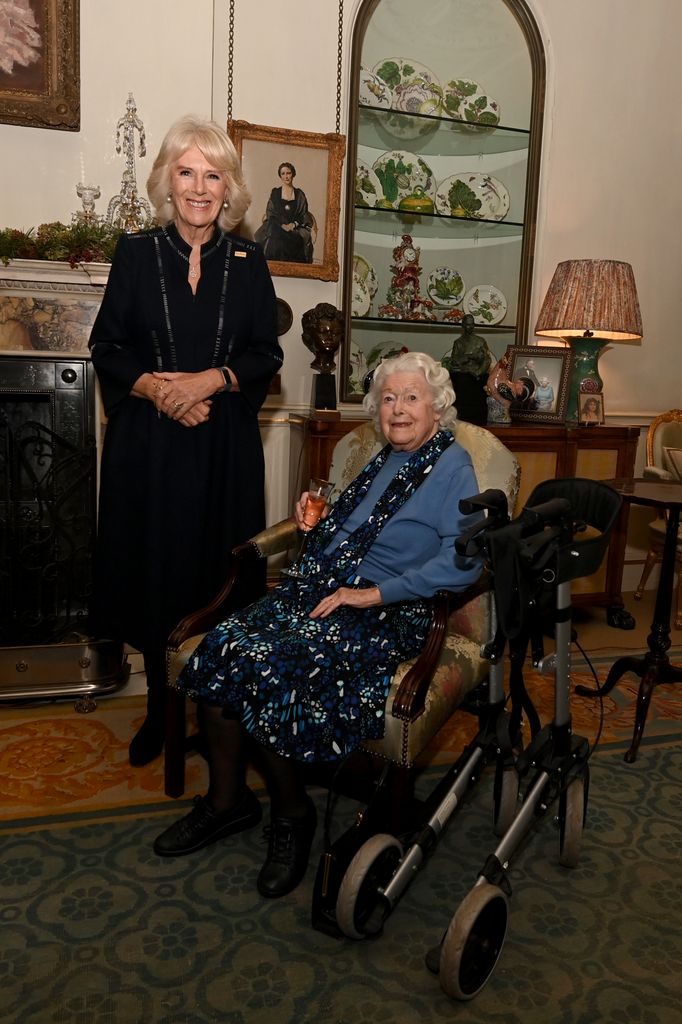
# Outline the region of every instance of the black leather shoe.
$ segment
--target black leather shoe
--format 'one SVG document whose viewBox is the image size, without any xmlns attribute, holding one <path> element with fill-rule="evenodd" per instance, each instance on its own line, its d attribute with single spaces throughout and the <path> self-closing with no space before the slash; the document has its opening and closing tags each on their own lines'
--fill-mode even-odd
<svg viewBox="0 0 682 1024">
<path fill-rule="evenodd" d="M 156 717 L 148 715 L 140 728 L 131 741 L 129 747 L 129 762 L 131 766 L 139 767 L 147 764 L 154 760 L 161 754 L 164 744 L 165 733 L 163 716 L 160 720 Z"/>
<path fill-rule="evenodd" d="M 308 808 L 305 816 L 299 819 L 293 818 L 273 817 L 270 825 L 265 831 L 268 838 L 268 852 L 266 860 L 258 876 L 257 887 L 260 894 L 268 898 L 276 898 L 286 895 L 297 887 L 305 874 L 316 826 L 316 813 L 313 803 L 308 798 Z"/>
<path fill-rule="evenodd" d="M 260 803 L 251 790 L 247 788 L 243 797 L 231 810 L 217 815 L 213 810 L 205 797 L 195 796 L 193 809 L 158 836 L 153 845 L 154 852 L 161 856 L 180 856 L 194 852 L 222 838 L 250 828 L 259 823 L 262 816 L 262 809 Z"/>
</svg>

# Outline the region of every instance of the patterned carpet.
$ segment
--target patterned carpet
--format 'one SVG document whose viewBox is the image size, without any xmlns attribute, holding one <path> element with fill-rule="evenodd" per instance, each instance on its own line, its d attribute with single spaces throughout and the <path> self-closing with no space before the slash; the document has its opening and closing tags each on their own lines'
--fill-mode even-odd
<svg viewBox="0 0 682 1024">
<path fill-rule="evenodd" d="M 43 821 L 70 820 L 73 814 L 102 813 L 142 813 L 174 803 L 163 795 L 163 759 L 131 772 L 127 759 L 127 744 L 144 718 L 143 697 L 118 697 L 98 700 L 96 710 L 86 715 L 75 712 L 73 702 L 0 709 L 0 831 L 4 820 L 13 828 L 23 819 L 34 827 Z M 639 679 L 628 673 L 604 702 L 604 725 L 599 744 L 603 750 L 628 746 L 632 734 Z M 658 686 L 652 697 L 642 747 L 676 738 L 682 729 L 682 686 Z M 476 720 L 462 713 L 444 727 L 422 757 L 424 765 L 451 764 L 475 731 Z M 599 729 L 600 701 L 572 698 L 573 730 L 593 742 Z M 552 681 L 528 670 L 525 681 L 543 723 L 551 720 L 553 704 Z M 207 778 L 205 762 L 196 753 L 187 759 L 186 792 L 192 794 L 203 791 Z M 573 683 L 594 686 L 594 680 L 581 658 L 573 656 Z M 591 658 L 602 683 L 614 656 Z M 682 662 L 682 648 L 671 648 L 670 658 L 677 663 Z M 188 701 L 188 730 L 194 727 L 194 708 Z M 256 788 L 263 786 L 259 777 L 253 773 L 249 782 Z"/>
<path fill-rule="evenodd" d="M 491 778 L 486 774 L 390 917 L 383 936 L 374 941 L 335 940 L 310 929 L 310 901 L 316 864 L 323 844 L 319 828 L 306 880 L 293 895 L 276 902 L 259 899 L 254 881 L 265 851 L 260 828 L 219 843 L 188 858 L 160 859 L 151 852 L 153 837 L 190 803 L 162 798 L 161 763 L 131 773 L 125 761 L 127 740 L 142 712 L 138 697 L 101 701 L 93 715 L 76 715 L 71 707 L 2 710 L 0 738 L 0 785 L 3 813 L 0 865 L 0 982 L 3 1024 L 359 1024 L 436 1024 L 461 1020 L 473 1024 L 653 1024 L 680 1019 L 682 991 L 682 767 L 681 688 L 662 687 L 655 696 L 638 762 L 626 766 L 621 755 L 631 736 L 635 681 L 614 692 L 614 707 L 607 702 L 604 740 L 593 759 L 588 822 L 578 867 L 573 872 L 558 866 L 558 834 L 551 815 L 544 816 L 511 863 L 512 894 L 509 934 L 500 960 L 486 988 L 471 1003 L 452 1003 L 423 965 L 424 952 L 437 942 L 496 842 L 490 829 Z M 574 701 L 574 729 L 593 740 L 597 725 L 592 702 Z M 203 789 L 205 768 L 199 757 L 189 761 L 188 795 Z M 461 735 L 453 729 L 443 734 L 431 764 L 444 760 Z M 342 800 L 336 828 L 351 819 L 357 805 Z M 421 782 L 430 786 L 439 772 L 431 766 Z M 326 795 L 313 791 L 320 817 Z M 534 680 L 545 699 L 546 680 Z"/>
</svg>

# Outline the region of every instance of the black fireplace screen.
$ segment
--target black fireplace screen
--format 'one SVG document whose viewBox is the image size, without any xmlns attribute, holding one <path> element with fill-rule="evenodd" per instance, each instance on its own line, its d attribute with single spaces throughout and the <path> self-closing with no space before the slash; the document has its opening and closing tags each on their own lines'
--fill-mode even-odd
<svg viewBox="0 0 682 1024">
<path fill-rule="evenodd" d="M 94 376 L 91 364 L 85 359 L 0 358 L 0 646 L 60 643 L 86 635 L 96 521 L 96 462 Z"/>
</svg>

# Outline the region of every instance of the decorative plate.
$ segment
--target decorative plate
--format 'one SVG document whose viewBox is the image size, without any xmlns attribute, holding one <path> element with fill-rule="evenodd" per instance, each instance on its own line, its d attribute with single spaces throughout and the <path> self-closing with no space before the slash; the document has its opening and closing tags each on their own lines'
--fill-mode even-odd
<svg viewBox="0 0 682 1024">
<path fill-rule="evenodd" d="M 350 348 L 350 366 L 349 381 L 350 393 L 364 395 L 363 382 L 368 370 L 364 354 L 355 340 L 351 339 Z"/>
<path fill-rule="evenodd" d="M 291 327 L 293 322 L 293 313 L 291 307 L 283 298 L 276 297 L 277 309 L 277 333 L 279 337 L 286 334 Z"/>
<path fill-rule="evenodd" d="M 367 165 L 359 161 L 356 166 L 355 197 L 355 206 L 374 208 L 377 201 L 383 195 L 380 181 L 374 171 Z"/>
<path fill-rule="evenodd" d="M 436 185 L 432 170 L 422 159 L 414 154 L 400 150 L 392 150 L 384 153 L 375 161 L 372 168 L 381 183 L 382 195 L 386 205 L 396 209 L 400 200 L 413 194 L 418 187 L 435 200 Z"/>
<path fill-rule="evenodd" d="M 447 178 L 438 185 L 435 197 L 436 209 L 441 215 L 498 221 L 503 220 L 509 210 L 510 204 L 509 194 L 506 188 L 498 179 L 486 174 L 465 171 Z"/>
<path fill-rule="evenodd" d="M 367 287 L 359 280 L 354 275 L 352 285 L 351 312 L 353 317 L 362 317 L 366 316 L 370 309 L 371 299 Z"/>
<path fill-rule="evenodd" d="M 429 276 L 426 289 L 429 297 L 436 306 L 449 309 L 457 306 L 466 290 L 461 274 L 456 270 L 445 267 L 437 267 Z"/>
<path fill-rule="evenodd" d="M 392 110 L 399 112 L 383 120 L 383 127 L 393 135 L 401 139 L 413 139 L 435 131 L 438 126 L 436 121 L 400 115 L 429 115 L 436 117 L 440 115 L 442 108 L 442 88 L 438 79 L 430 69 L 421 63 L 404 58 L 388 58 L 378 63 L 373 69 L 373 74 L 381 81 L 385 82 L 392 92 Z"/>
<path fill-rule="evenodd" d="M 365 286 L 369 294 L 371 300 L 376 293 L 378 288 L 378 283 L 375 271 L 371 264 L 362 256 L 358 254 L 354 254 L 353 259 L 353 279 L 357 280 Z"/>
<path fill-rule="evenodd" d="M 359 78 L 359 102 L 364 105 L 377 108 L 389 109 L 393 103 L 392 91 L 387 83 L 367 69 L 361 66 Z"/>
<path fill-rule="evenodd" d="M 499 104 L 487 94 L 479 84 L 471 80 L 465 79 L 455 79 L 448 82 L 443 88 L 443 110 L 447 116 L 474 124 L 493 127 L 500 123 L 500 111 Z"/>
<path fill-rule="evenodd" d="M 475 323 L 481 325 L 494 325 L 502 321 L 507 311 L 507 302 L 503 293 L 493 285 L 487 284 L 473 286 L 463 297 L 462 306 L 465 314 L 471 314 L 474 318 Z"/>
</svg>

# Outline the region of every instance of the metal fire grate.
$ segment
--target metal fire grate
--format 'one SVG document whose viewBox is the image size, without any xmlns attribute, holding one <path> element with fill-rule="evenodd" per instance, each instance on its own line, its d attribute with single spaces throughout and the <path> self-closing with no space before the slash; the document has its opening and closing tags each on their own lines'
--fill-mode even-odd
<svg viewBox="0 0 682 1024">
<path fill-rule="evenodd" d="M 96 519 L 96 485 L 95 382 L 93 369 L 88 359 L 66 358 L 0 357 L 0 692 L 34 694 L 35 687 L 44 695 L 47 665 L 70 661 L 69 650 L 75 655 L 75 671 L 66 669 L 65 687 L 73 685 L 73 693 L 98 689 L 88 670 L 95 660 L 87 635 L 88 603 L 91 591 Z"/>
</svg>

